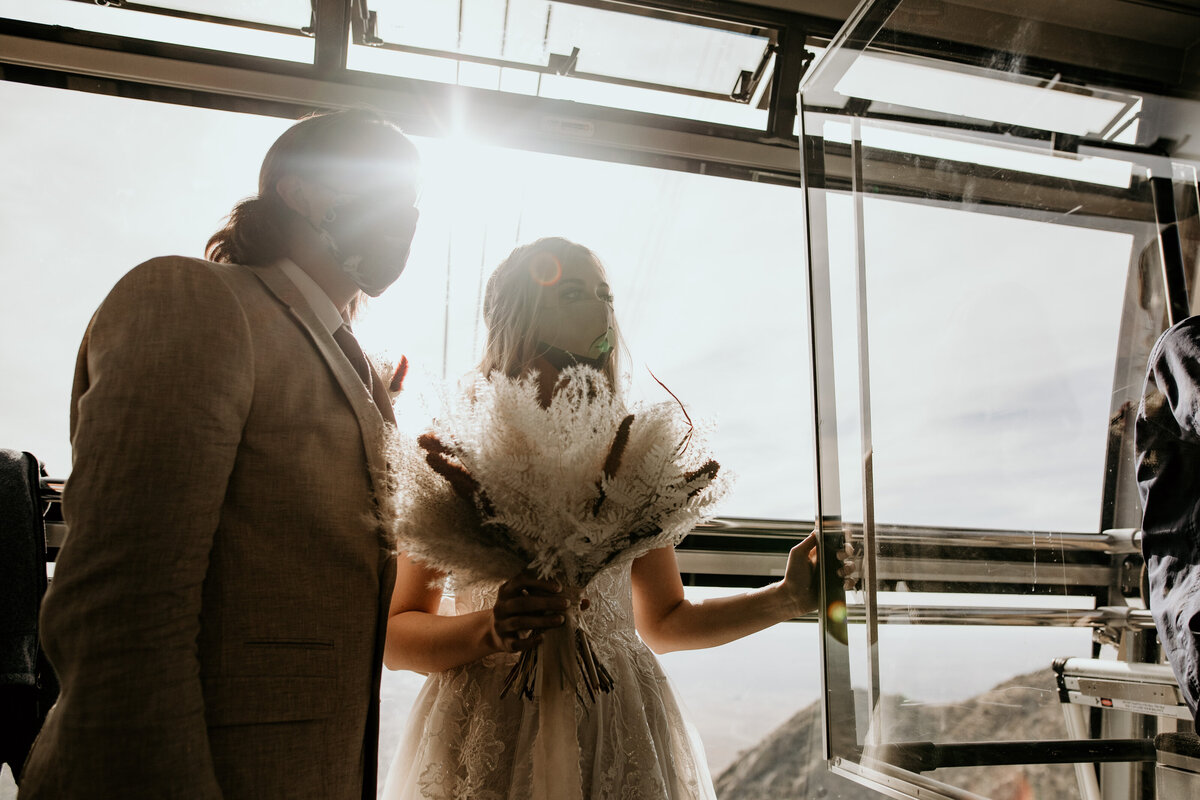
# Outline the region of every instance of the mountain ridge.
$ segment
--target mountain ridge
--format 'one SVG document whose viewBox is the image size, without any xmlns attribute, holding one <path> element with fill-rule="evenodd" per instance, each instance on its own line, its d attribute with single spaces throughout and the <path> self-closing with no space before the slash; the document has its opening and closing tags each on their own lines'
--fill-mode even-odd
<svg viewBox="0 0 1200 800">
<path fill-rule="evenodd" d="M 1014 677 L 964 702 L 943 704 L 915 703 L 900 695 L 882 695 L 876 719 L 883 720 L 883 742 L 967 742 L 1068 739 L 1053 670 L 1045 669 Z M 830 798 L 834 800 L 878 800 L 882 794 L 829 771 L 824 759 L 820 702 L 801 709 L 717 776 L 716 787 L 719 800 L 778 800 L 782 798 Z M 1054 764 L 948 768 L 925 773 L 928 777 L 995 800 L 1030 800 L 1036 797 L 1078 800 L 1079 794 L 1073 764 Z M 856 690 L 857 719 L 867 719 L 865 693 Z"/>
</svg>

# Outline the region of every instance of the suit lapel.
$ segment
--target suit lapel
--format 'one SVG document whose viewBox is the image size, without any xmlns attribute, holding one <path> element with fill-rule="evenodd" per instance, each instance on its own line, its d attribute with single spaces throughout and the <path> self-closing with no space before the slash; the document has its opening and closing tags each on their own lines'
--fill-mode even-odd
<svg viewBox="0 0 1200 800">
<path fill-rule="evenodd" d="M 328 366 L 349 402 L 359 424 L 372 481 L 376 482 L 378 476 L 385 474 L 384 443 L 384 423 L 379 409 L 352 365 L 293 282 L 277 266 L 257 267 L 252 270 L 273 294 L 287 306 Z"/>
</svg>

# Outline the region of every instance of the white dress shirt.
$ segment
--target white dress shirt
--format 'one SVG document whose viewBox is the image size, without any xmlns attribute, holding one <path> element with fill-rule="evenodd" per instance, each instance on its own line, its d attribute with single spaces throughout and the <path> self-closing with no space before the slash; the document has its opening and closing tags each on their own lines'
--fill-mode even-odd
<svg viewBox="0 0 1200 800">
<path fill-rule="evenodd" d="M 293 283 L 305 299 L 318 318 L 326 327 L 331 334 L 347 322 L 333 302 L 321 287 L 302 269 L 290 259 L 285 258 L 278 261 L 278 266 Z"/>
</svg>

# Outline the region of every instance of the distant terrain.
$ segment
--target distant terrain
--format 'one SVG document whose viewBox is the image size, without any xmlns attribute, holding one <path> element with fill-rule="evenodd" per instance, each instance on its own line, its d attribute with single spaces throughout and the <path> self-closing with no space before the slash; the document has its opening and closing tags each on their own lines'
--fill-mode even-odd
<svg viewBox="0 0 1200 800">
<path fill-rule="evenodd" d="M 953 705 L 910 704 L 902 697 L 885 695 L 882 699 L 885 741 L 920 741 L 965 742 L 1067 738 L 1062 712 L 1055 696 L 1054 675 L 1048 669 L 1013 678 L 981 695 Z M 773 800 L 823 798 L 834 800 L 879 800 L 883 795 L 830 772 L 823 757 L 820 706 L 815 703 L 798 712 L 715 778 L 719 800 Z M 927 773 L 932 778 L 995 800 L 1029 800 L 1036 798 L 1079 800 L 1074 768 L 1070 764 L 943 769 Z M 866 695 L 855 698 L 862 704 Z"/>
</svg>

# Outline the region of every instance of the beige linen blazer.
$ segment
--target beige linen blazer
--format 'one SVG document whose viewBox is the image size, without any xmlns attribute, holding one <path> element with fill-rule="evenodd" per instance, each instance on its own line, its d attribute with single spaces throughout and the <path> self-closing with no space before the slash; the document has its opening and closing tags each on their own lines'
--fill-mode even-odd
<svg viewBox="0 0 1200 800">
<path fill-rule="evenodd" d="M 64 491 L 63 509 L 69 532 L 40 615 L 45 648 L 63 688 L 26 763 L 21 800 L 83 798 L 374 799 L 378 698 L 383 639 L 395 565 L 373 513 L 372 479 L 383 471 L 383 420 L 354 369 L 296 288 L 277 267 L 250 268 L 168 256 L 144 263 L 124 277 L 94 314 L 79 352 L 71 405 L 73 469 Z"/>
</svg>

